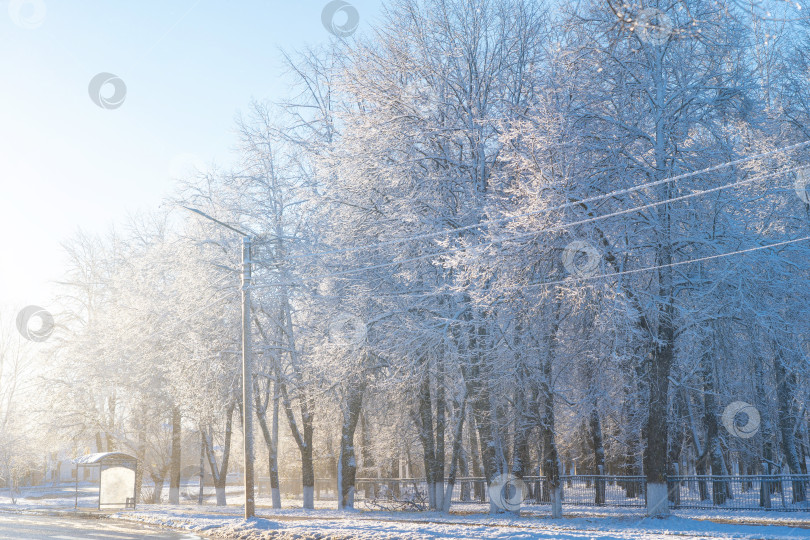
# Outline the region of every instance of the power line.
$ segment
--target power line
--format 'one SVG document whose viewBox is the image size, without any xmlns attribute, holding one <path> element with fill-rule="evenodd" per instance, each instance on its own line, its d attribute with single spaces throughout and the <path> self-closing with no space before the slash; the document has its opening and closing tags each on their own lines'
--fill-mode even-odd
<svg viewBox="0 0 810 540">
<path fill-rule="evenodd" d="M 588 281 L 633 274 L 696 263 L 764 250 L 805 241 L 810 240 L 810 236 L 807 236 L 799 238 L 777 242 L 761 246 L 757 246 L 740 250 L 676 262 L 664 265 L 652 266 L 629 270 L 591 276 L 573 276 L 560 280 L 531 284 L 510 289 L 506 292 L 521 291 L 542 287 L 546 287 L 555 285 L 570 284 L 579 281 Z M 440 292 L 426 292 L 422 294 L 410 293 L 396 293 L 389 295 L 395 297 L 399 296 L 403 297 L 407 296 L 422 297 L 436 296 L 446 293 Z"/>
<path fill-rule="evenodd" d="M 571 277 L 561 280 L 526 285 L 512 290 L 522 290 L 553 285 L 557 285 L 581 281 L 591 280 L 614 277 L 679 266 L 738 255 L 782 246 L 800 242 L 810 240 L 810 236 L 803 237 L 745 249 L 682 261 L 661 265 L 647 267 L 611 273 L 592 276 L 583 276 Z"/>
<path fill-rule="evenodd" d="M 335 272 L 307 278 L 296 284 L 288 284 L 280 283 L 254 286 L 254 288 L 263 288 L 283 286 L 295 286 L 305 283 L 362 272 L 425 260 L 462 251 L 473 251 L 482 249 L 498 243 L 518 240 L 545 233 L 557 231 L 589 223 L 620 216 L 656 207 L 665 204 L 682 201 L 727 189 L 786 174 L 804 168 L 804 166 L 798 166 L 787 169 L 755 176 L 750 178 L 704 190 L 699 190 L 688 194 L 651 203 L 603 215 L 558 225 L 545 229 L 540 229 L 511 236 L 496 239 L 471 247 L 461 246 L 406 259 Z M 801 144 L 810 144 L 809 141 Z"/>
<path fill-rule="evenodd" d="M 403 243 L 434 238 L 479 228 L 492 224 L 496 224 L 544 213 L 548 213 L 572 207 L 599 201 L 603 199 L 629 194 L 644 189 L 685 179 L 741 164 L 751 160 L 760 159 L 774 155 L 794 151 L 810 145 L 810 140 L 785 147 L 726 162 L 699 170 L 656 181 L 641 184 L 631 187 L 567 203 L 554 207 L 518 215 L 482 221 L 471 225 L 429 233 L 347 248 L 289 256 L 288 259 L 299 259 L 320 256 L 342 254 L 397 245 Z"/>
</svg>

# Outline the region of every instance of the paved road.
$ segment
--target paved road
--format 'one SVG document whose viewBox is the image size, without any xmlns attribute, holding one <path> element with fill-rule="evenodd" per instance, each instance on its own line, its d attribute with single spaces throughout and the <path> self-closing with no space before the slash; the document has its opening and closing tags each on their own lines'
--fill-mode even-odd
<svg viewBox="0 0 810 540">
<path fill-rule="evenodd" d="M 80 519 L 33 515 L 0 514 L 0 539 L 26 540 L 30 539 L 43 540 L 47 539 L 62 540 L 100 540 L 104 539 L 119 540 L 135 540 L 143 538 L 173 540 L 198 540 L 203 537 L 193 534 L 143 526 L 104 519 Z"/>
</svg>

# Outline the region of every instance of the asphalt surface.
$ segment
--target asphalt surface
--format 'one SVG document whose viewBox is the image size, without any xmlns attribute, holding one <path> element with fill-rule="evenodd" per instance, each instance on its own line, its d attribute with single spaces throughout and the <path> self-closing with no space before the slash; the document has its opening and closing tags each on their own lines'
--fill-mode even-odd
<svg viewBox="0 0 810 540">
<path fill-rule="evenodd" d="M 82 540 L 106 539 L 117 540 L 155 539 L 176 540 L 196 540 L 204 537 L 193 534 L 103 519 L 77 519 L 70 517 L 56 517 L 39 515 L 0 514 L 0 539 L 29 540 L 27 539 Z"/>
</svg>

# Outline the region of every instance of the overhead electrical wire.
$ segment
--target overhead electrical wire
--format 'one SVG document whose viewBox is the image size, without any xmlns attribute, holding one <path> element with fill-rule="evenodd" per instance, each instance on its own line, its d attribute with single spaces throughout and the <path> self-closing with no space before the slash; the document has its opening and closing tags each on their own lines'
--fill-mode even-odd
<svg viewBox="0 0 810 540">
<path fill-rule="evenodd" d="M 484 227 L 491 224 L 496 224 L 528 217 L 542 213 L 548 213 L 623 195 L 705 174 L 751 161 L 797 150 L 810 146 L 810 140 L 726 162 L 698 170 L 655 181 L 649 182 L 599 195 L 540 210 L 517 215 L 487 220 L 461 227 L 395 239 L 369 244 L 340 249 L 308 253 L 288 256 L 292 260 L 322 256 L 343 254 L 397 245 L 404 243 L 435 238 Z"/>
<path fill-rule="evenodd" d="M 681 261 L 660 265 L 591 276 L 571 276 L 565 279 L 549 282 L 543 282 L 534 284 L 530 284 L 511 290 L 523 290 L 554 285 L 558 285 L 570 283 L 577 281 L 584 281 L 616 277 L 633 274 L 696 263 L 759 251 L 810 240 L 810 236 L 805 236 L 799 238 L 777 242 L 769 244 L 728 252 Z"/>
<path fill-rule="evenodd" d="M 495 244 L 523 239 L 545 233 L 557 231 L 652 208 L 665 204 L 669 204 L 752 183 L 777 176 L 782 176 L 807 167 L 802 165 L 751 177 L 742 180 L 703 190 L 699 190 L 683 195 L 654 202 L 639 206 L 581 220 L 495 239 L 473 246 L 461 246 L 434 252 L 416 257 L 334 272 L 306 278 L 298 283 L 280 283 L 251 286 L 255 289 L 283 286 L 297 286 L 303 283 L 319 281 L 325 279 L 358 273 L 430 259 L 463 251 L 477 251 Z"/>
</svg>

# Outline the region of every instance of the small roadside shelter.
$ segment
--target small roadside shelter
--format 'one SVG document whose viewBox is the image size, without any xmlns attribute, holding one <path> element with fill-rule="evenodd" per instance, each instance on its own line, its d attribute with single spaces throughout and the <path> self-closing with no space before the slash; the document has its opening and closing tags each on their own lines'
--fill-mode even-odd
<svg viewBox="0 0 810 540">
<path fill-rule="evenodd" d="M 98 476 L 99 480 L 98 509 L 135 508 L 135 482 L 137 467 L 137 458 L 120 452 L 104 452 L 85 455 L 73 460 L 76 467 L 76 484 L 75 507 L 78 508 L 78 491 L 79 469 L 87 467 L 99 467 L 99 472 Z"/>
</svg>

